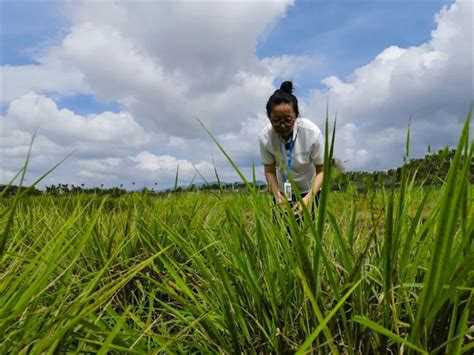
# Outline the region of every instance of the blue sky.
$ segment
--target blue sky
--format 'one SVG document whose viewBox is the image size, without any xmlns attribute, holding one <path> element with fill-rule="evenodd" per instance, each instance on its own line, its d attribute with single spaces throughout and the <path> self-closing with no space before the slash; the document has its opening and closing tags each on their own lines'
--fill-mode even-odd
<svg viewBox="0 0 474 355">
<path fill-rule="evenodd" d="M 236 175 L 194 118 L 201 118 L 241 166 L 243 171 L 250 174 L 252 159 L 259 163 L 257 133 L 267 122 L 264 109 L 267 98 L 282 80 L 293 79 L 306 116 L 321 127 L 327 101 L 332 112 L 338 111 L 337 156 L 348 163 L 348 170 L 379 170 L 401 164 L 408 116 L 412 115 L 413 156 L 424 155 L 428 144 L 434 149 L 454 144 L 473 96 L 472 51 L 472 8 L 467 1 L 301 1 L 283 0 L 268 2 L 240 3 L 206 2 L 194 4 L 185 3 L 49 1 L 2 1 L 1 49 L 2 80 L 2 164 L 0 180 L 4 182 L 21 166 L 32 132 L 39 127 L 31 169 L 31 175 L 40 174 L 70 151 L 77 151 L 65 166 L 57 171 L 50 181 L 93 184 L 135 181 L 141 186 L 159 180 L 163 188 L 172 185 L 178 164 L 184 185 L 198 170 L 209 179 L 213 179 L 215 164 L 224 180 L 236 180 Z"/>
<path fill-rule="evenodd" d="M 61 11 L 58 6 L 58 2 L 52 1 L 37 2 L 31 1 L 8 1 L 2 0 L 1 5 L 1 15 L 2 23 L 0 37 L 2 45 L 1 60 L 1 65 L 14 65 L 31 64 L 36 63 L 32 56 L 33 53 L 49 42 L 59 39 L 61 33 L 65 28 L 67 21 L 65 17 L 61 16 Z"/>
<path fill-rule="evenodd" d="M 345 77 L 356 68 L 367 63 L 378 53 L 388 46 L 395 44 L 402 47 L 416 46 L 424 42 L 430 36 L 430 32 L 435 28 L 434 15 L 442 6 L 452 3 L 446 0 L 411 1 L 323 1 L 297 1 L 295 5 L 289 9 L 285 17 L 278 21 L 272 32 L 257 45 L 257 53 L 260 57 L 269 56 L 277 56 L 285 54 L 306 55 L 317 58 L 324 58 L 325 66 L 319 71 L 308 73 L 299 77 L 299 88 L 304 96 L 309 88 L 321 87 L 320 80 L 327 76 L 336 74 L 341 77 Z"/>
</svg>

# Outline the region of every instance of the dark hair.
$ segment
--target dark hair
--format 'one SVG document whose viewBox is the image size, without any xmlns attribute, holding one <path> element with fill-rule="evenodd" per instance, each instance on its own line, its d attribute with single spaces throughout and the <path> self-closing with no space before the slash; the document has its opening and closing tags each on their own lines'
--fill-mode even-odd
<svg viewBox="0 0 474 355">
<path fill-rule="evenodd" d="M 284 103 L 285 104 L 291 104 L 295 113 L 297 118 L 299 116 L 298 101 L 296 97 L 292 94 L 293 90 L 293 83 L 290 81 L 284 81 L 281 85 L 279 89 L 274 92 L 270 97 L 266 105 L 267 116 L 270 117 L 270 114 L 273 107 L 274 106 Z"/>
</svg>

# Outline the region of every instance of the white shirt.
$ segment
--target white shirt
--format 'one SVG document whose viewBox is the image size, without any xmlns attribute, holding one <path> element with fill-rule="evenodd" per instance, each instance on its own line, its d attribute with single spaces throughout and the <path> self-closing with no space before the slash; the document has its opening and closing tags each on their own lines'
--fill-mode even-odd
<svg viewBox="0 0 474 355">
<path fill-rule="evenodd" d="M 304 118 L 297 118 L 293 130 L 293 137 L 297 137 L 294 143 L 291 174 L 301 193 L 306 193 L 311 189 L 311 185 L 315 172 L 315 165 L 323 165 L 324 161 L 324 142 L 322 134 L 318 126 L 308 119 Z M 277 134 L 270 122 L 259 134 L 259 140 L 262 164 L 267 165 L 275 164 L 276 168 L 278 185 L 281 191 L 283 191 L 284 177 L 284 171 L 277 157 L 277 150 L 279 153 L 281 148 L 283 162 L 287 167 L 288 161 L 288 152 L 285 148 L 285 141 Z"/>
</svg>

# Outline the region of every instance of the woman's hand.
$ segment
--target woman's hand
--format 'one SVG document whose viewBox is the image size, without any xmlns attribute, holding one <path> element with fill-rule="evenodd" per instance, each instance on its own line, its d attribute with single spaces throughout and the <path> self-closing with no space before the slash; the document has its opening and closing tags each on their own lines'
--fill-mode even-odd
<svg viewBox="0 0 474 355">
<path fill-rule="evenodd" d="M 275 195 L 275 198 L 278 205 L 284 205 L 285 203 L 285 199 L 283 195 L 278 191 Z"/>
<path fill-rule="evenodd" d="M 311 208 L 312 199 L 312 195 L 313 194 L 309 193 L 304 197 L 303 196 L 302 200 L 305 206 L 309 209 Z M 293 207 L 292 209 L 293 213 L 298 214 L 302 214 L 303 212 L 303 208 L 300 202 L 297 202 Z"/>
<path fill-rule="evenodd" d="M 309 208 L 311 207 L 312 197 L 312 192 L 310 192 L 304 196 L 302 199 L 305 205 Z"/>
</svg>

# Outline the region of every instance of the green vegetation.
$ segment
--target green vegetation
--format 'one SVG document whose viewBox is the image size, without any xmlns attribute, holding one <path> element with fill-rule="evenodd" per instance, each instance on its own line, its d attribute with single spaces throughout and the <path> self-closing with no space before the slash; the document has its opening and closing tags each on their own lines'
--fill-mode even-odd
<svg viewBox="0 0 474 355">
<path fill-rule="evenodd" d="M 119 353 L 182 352 L 267 353 L 271 352 L 372 353 L 469 353 L 473 351 L 474 235 L 474 194 L 469 179 L 474 144 L 468 140 L 470 114 L 445 180 L 440 186 L 419 187 L 413 171 L 405 167 L 401 171 L 400 186 L 368 190 L 362 194 L 352 185 L 344 192 L 330 193 L 332 143 L 326 141 L 325 180 L 315 222 L 305 208 L 303 224 L 298 225 L 293 214 L 275 210 L 270 195 L 258 192 L 255 182 L 245 182 L 248 194 L 197 191 L 160 196 L 144 193 L 127 194 L 117 197 L 83 194 L 28 196 L 28 190 L 21 190 L 12 198 L 0 197 L 0 353 L 115 352 Z"/>
<path fill-rule="evenodd" d="M 393 182 L 397 188 L 400 186 L 404 169 L 410 171 L 414 177 L 416 186 L 440 186 L 445 182 L 452 160 L 456 153 L 455 149 L 451 149 L 446 148 L 438 151 L 439 152 L 426 154 L 423 158 L 408 160 L 403 167 L 396 168 L 385 171 L 361 172 L 342 172 L 338 171 L 332 179 L 332 189 L 339 191 L 346 191 L 349 186 L 355 185 L 360 192 L 366 192 L 371 189 L 383 187 L 389 188 Z M 474 182 L 474 164 L 471 162 L 469 174 L 469 180 L 472 185 Z"/>
</svg>

